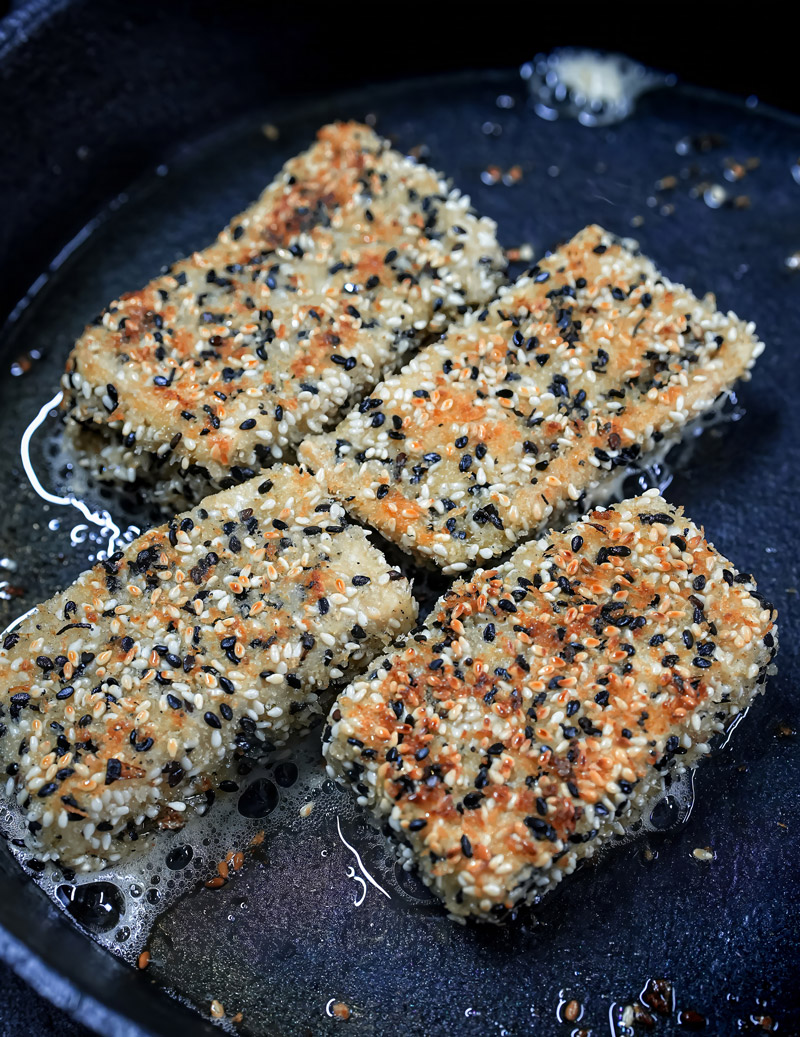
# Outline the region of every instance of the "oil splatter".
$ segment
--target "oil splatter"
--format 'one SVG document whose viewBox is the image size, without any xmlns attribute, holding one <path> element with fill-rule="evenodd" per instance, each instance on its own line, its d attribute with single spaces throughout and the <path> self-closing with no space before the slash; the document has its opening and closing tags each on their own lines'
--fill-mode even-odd
<svg viewBox="0 0 800 1037">
<path fill-rule="evenodd" d="M 521 67 L 520 74 L 527 84 L 536 114 L 549 122 L 561 117 L 576 119 L 585 126 L 604 126 L 622 121 L 633 112 L 637 99 L 647 91 L 674 84 L 674 77 L 658 74 L 622 55 L 566 48 L 557 49 L 546 55 L 539 55 Z"/>
</svg>

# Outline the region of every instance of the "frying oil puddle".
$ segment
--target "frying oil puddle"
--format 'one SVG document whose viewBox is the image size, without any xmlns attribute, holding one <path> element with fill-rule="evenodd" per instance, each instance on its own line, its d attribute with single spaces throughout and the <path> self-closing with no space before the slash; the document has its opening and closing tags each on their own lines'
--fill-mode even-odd
<svg viewBox="0 0 800 1037">
<path fill-rule="evenodd" d="M 135 965 L 158 916 L 187 894 L 221 873 L 217 865 L 240 851 L 247 857 L 250 848 L 280 837 L 289 828 L 295 835 L 314 817 L 313 811 L 306 819 L 300 812 L 304 805 L 331 798 L 332 789 L 320 762 L 318 730 L 290 749 L 279 749 L 257 767 L 247 763 L 241 768 L 247 772 L 229 790 L 198 796 L 184 828 L 148 836 L 145 845 L 101 872 L 78 874 L 52 863 L 32 875 L 46 893 L 100 944 Z M 31 858 L 22 841 L 25 825 L 19 814 L 4 802 L 0 807 L 0 828 L 5 832 L 13 853 L 30 875 Z"/>
<path fill-rule="evenodd" d="M 354 880 L 363 887 L 361 894 L 357 896 L 354 902 L 354 906 L 360 906 L 366 897 L 368 882 L 390 900 L 392 896 L 377 882 L 365 867 L 358 851 L 347 841 L 342 833 L 341 820 L 338 815 L 336 820 L 338 836 L 343 844 L 354 855 L 361 875 L 357 874 L 352 866 L 348 866 L 346 871 L 347 877 Z"/>
<path fill-rule="evenodd" d="M 25 429 L 20 444 L 20 456 L 23 468 L 32 488 L 40 498 L 51 504 L 75 508 L 85 518 L 87 523 L 94 525 L 99 531 L 94 538 L 100 542 L 108 540 L 106 546 L 97 551 L 95 557 L 98 561 L 109 557 L 118 547 L 130 542 L 141 530 L 136 526 L 128 526 L 124 533 L 107 510 L 95 510 L 85 501 L 70 491 L 65 495 L 55 494 L 46 489 L 37 473 L 31 457 L 31 446 L 34 435 L 48 419 L 52 420 L 63 398 L 63 392 L 59 391 L 55 396 L 42 406 L 36 416 Z M 74 546 L 84 541 L 88 525 L 80 524 L 73 528 L 70 539 Z M 90 556 L 89 561 L 95 560 Z"/>
<path fill-rule="evenodd" d="M 318 728 L 289 748 L 280 748 L 258 765 L 246 762 L 236 788 L 198 797 L 183 829 L 150 835 L 145 845 L 103 871 L 79 874 L 50 862 L 40 870 L 23 843 L 25 823 L 18 812 L 4 801 L 0 802 L 0 825 L 16 858 L 52 900 L 100 944 L 134 966 L 145 949 L 157 918 L 184 896 L 196 893 L 219 875 L 218 862 L 229 862 L 234 854 L 243 852 L 245 869 L 261 846 L 269 849 L 269 859 L 276 865 L 298 840 L 308 839 L 311 833 L 323 833 L 327 848 L 322 854 L 335 859 L 334 872 L 343 888 L 352 881 L 350 900 L 355 908 L 361 907 L 369 894 L 423 906 L 435 900 L 413 873 L 404 872 L 392 848 L 357 809 L 350 796 L 326 777 L 320 751 L 320 734 Z"/>
</svg>

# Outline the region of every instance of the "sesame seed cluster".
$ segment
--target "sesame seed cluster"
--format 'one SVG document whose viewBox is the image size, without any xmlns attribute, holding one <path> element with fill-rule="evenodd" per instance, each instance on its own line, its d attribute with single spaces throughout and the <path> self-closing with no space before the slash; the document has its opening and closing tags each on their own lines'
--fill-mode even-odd
<svg viewBox="0 0 800 1037">
<path fill-rule="evenodd" d="M 424 348 L 400 372 L 385 379 L 332 432 L 306 440 L 299 456 L 324 476 L 330 489 L 366 522 L 423 562 L 433 563 L 455 574 L 496 556 L 555 522 L 564 521 L 609 498 L 621 470 L 672 442 L 739 379 L 745 379 L 762 349 L 753 325 L 717 311 L 713 295 L 699 299 L 683 286 L 669 282 L 635 246 L 591 225 L 500 293 L 483 311 L 466 315 L 439 341 Z"/>
<path fill-rule="evenodd" d="M 619 819 L 636 820 L 659 792 L 667 768 L 685 768 L 709 751 L 709 742 L 762 689 L 777 646 L 776 611 L 757 591 L 752 575 L 740 573 L 705 540 L 701 530 L 654 491 L 592 513 L 566 528 L 519 548 L 499 569 L 479 570 L 444 593 L 426 623 L 338 696 L 323 737 L 329 773 L 350 784 L 359 802 L 377 815 L 454 917 L 473 915 L 497 921 L 519 904 L 534 902 L 621 829 Z"/>
<path fill-rule="evenodd" d="M 279 458 L 289 459 L 303 437 L 320 432 L 430 334 L 442 330 L 453 315 L 493 297 L 505 262 L 491 220 L 478 218 L 466 197 L 435 172 L 399 154 L 365 125 L 347 123 L 324 126 L 311 149 L 289 161 L 258 201 L 231 222 L 210 247 L 181 261 L 141 290 L 125 293 L 88 327 L 71 353 L 63 380 L 68 426 L 99 478 L 152 483 L 153 498 L 184 507 L 209 492 L 243 481 Z M 86 444 L 87 430 L 102 433 L 108 445 Z"/>
<path fill-rule="evenodd" d="M 357 672 L 413 624 L 417 609 L 408 584 L 309 473 L 280 464 L 258 478 L 204 499 L 198 507 L 147 533 L 82 576 L 5 637 L 0 650 L 0 760 L 7 776 L 6 794 L 17 801 L 28 822 L 30 846 L 42 861 L 54 859 L 84 872 L 118 859 L 131 842 L 157 829 L 182 825 L 187 805 L 226 783 L 238 758 L 265 751 L 305 727 L 321 709 L 319 694 Z"/>
</svg>

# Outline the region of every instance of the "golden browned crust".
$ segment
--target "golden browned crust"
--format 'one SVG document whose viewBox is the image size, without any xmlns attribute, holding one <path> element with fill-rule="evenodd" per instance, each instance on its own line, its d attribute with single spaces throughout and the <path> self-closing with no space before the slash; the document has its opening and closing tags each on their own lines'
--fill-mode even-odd
<svg viewBox="0 0 800 1037">
<path fill-rule="evenodd" d="M 605 499 L 616 473 L 674 438 L 747 372 L 762 349 L 751 325 L 716 311 L 713 296 L 698 300 L 685 287 L 669 283 L 644 256 L 598 227 L 591 225 L 508 288 L 482 313 L 454 325 L 442 341 L 424 349 L 401 372 L 385 380 L 331 433 L 305 441 L 300 453 L 361 518 L 419 558 L 455 573 L 502 553 L 558 517 L 581 512 L 589 504 Z"/>
<path fill-rule="evenodd" d="M 255 204 L 234 219 L 211 246 L 180 262 L 140 290 L 123 294 L 86 330 L 71 353 L 63 381 L 69 420 L 102 432 L 125 448 L 106 463 L 104 478 L 132 479 L 139 474 L 189 482 L 200 474 L 215 488 L 240 480 L 291 451 L 302 438 L 331 424 L 348 401 L 370 388 L 411 347 L 445 323 L 461 304 L 486 302 L 496 288 L 503 261 L 491 221 L 476 218 L 468 201 L 432 170 L 400 155 L 366 126 L 348 123 L 325 126 L 309 150 L 291 161 Z"/>
<path fill-rule="evenodd" d="M 753 577 L 735 571 L 684 515 L 651 490 L 521 548 L 500 569 L 482 570 L 445 593 L 421 630 L 340 695 L 328 721 L 325 750 L 331 773 L 351 784 L 361 802 L 383 818 L 417 864 L 422 877 L 456 915 L 497 916 L 546 892 L 620 828 L 615 819 L 627 811 L 633 821 L 661 789 L 661 776 L 669 766 L 690 764 L 709 749 L 708 740 L 761 689 L 776 648 L 775 610 L 756 593 Z"/>
</svg>

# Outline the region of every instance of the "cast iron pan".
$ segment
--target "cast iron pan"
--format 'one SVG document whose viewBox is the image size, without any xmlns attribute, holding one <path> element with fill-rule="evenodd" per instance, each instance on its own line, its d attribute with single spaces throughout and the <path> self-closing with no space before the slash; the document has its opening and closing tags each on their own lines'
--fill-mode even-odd
<svg viewBox="0 0 800 1037">
<path fill-rule="evenodd" d="M 800 381 L 795 355 L 800 275 L 787 260 L 800 246 L 800 186 L 792 174 L 800 153 L 800 120 L 685 86 L 664 87 L 641 98 L 633 116 L 613 127 L 589 129 L 565 118 L 550 122 L 536 116 L 516 70 L 401 82 L 338 96 L 282 102 L 204 136 L 184 117 L 186 144 L 160 142 L 155 173 L 102 209 L 86 234 L 51 270 L 3 333 L 0 399 L 4 437 L 0 471 L 5 503 L 0 519 L 0 554 L 11 561 L 0 574 L 0 627 L 67 583 L 103 548 L 108 536 L 70 507 L 49 503 L 34 491 L 18 459 L 22 433 L 54 392 L 70 343 L 106 301 L 212 237 L 327 120 L 370 117 L 397 145 L 446 171 L 497 224 L 505 247 L 530 244 L 538 255 L 593 220 L 637 239 L 667 274 L 755 321 L 768 348 L 727 422 L 706 432 L 667 490 L 743 570 L 752 570 L 781 613 L 780 671 L 724 749 L 698 770 L 693 811 L 676 798 L 645 831 L 583 870 L 541 909 L 502 928 L 453 925 L 414 878 L 401 872 L 345 794 L 327 782 L 317 759 L 317 737 L 247 776 L 251 819 L 241 819 L 235 803 L 213 805 L 210 820 L 218 831 L 236 816 L 237 838 L 265 831 L 240 872 L 220 890 L 205 888 L 222 845 L 193 832 L 194 859 L 181 869 L 150 868 L 137 891 L 120 878 L 79 927 L 5 850 L 0 848 L 0 952 L 25 978 L 82 1021 L 106 1034 L 213 1033 L 210 1004 L 221 1002 L 228 1025 L 246 1034 L 323 1034 L 345 1025 L 352 1034 L 565 1034 L 578 1030 L 624 1035 L 623 1006 L 648 1001 L 658 1035 L 702 1028 L 711 1034 L 800 1030 L 800 924 L 797 917 L 797 709 L 795 693 L 798 567 L 792 548 L 800 455 L 794 412 Z M 48 418 L 33 440 L 32 461 L 45 488 L 57 495 L 71 484 L 49 436 L 54 423 Z M 89 502 L 110 511 L 121 529 L 151 521 L 145 503 L 88 491 Z M 147 935 L 137 928 L 141 902 L 157 917 Z M 144 973 L 127 965 L 146 945 L 151 961 Z M 33 283 L 43 267 L 23 266 L 13 277 Z M 332 1016 L 336 1002 L 349 1006 L 349 1023 Z M 422 583 L 423 597 L 441 589 L 436 580 Z M 712 848 L 713 861 L 696 860 L 697 848 Z M 188 840 L 179 833 L 165 849 L 176 850 Z M 308 819 L 298 816 L 303 803 L 315 804 Z"/>
</svg>

